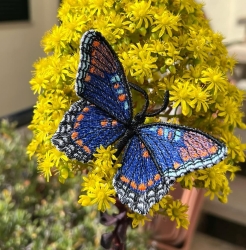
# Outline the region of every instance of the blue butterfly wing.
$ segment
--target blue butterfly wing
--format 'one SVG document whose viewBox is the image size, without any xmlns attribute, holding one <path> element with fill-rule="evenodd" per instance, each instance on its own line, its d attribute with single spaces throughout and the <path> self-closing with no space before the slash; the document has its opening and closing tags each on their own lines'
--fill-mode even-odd
<svg viewBox="0 0 246 250">
<path fill-rule="evenodd" d="M 165 176 L 166 181 L 175 179 L 187 173 L 200 169 L 211 167 L 225 158 L 227 154 L 227 149 L 223 143 L 209 135 L 201 131 L 195 129 L 173 124 L 163 123 L 157 124 L 143 125 L 138 128 L 139 135 L 150 152 L 162 176 Z"/>
<path fill-rule="evenodd" d="M 161 200 L 163 196 L 167 194 L 171 186 L 175 181 L 179 177 L 195 170 L 207 168 L 216 164 L 225 158 L 227 151 L 225 145 L 218 140 L 198 130 L 177 125 L 165 123 L 155 123 L 157 124 L 140 125 L 137 130 L 137 134 L 131 139 L 126 148 L 123 158 L 122 166 L 118 171 L 114 177 L 113 184 L 121 202 L 128 205 L 132 211 L 142 214 L 147 214 L 149 210 L 153 205 Z"/>
<path fill-rule="evenodd" d="M 80 47 L 80 61 L 77 74 L 75 87 L 77 95 L 85 99 L 110 114 L 111 116 L 125 124 L 130 124 L 132 120 L 132 109 L 131 96 L 128 84 L 121 64 L 116 54 L 106 40 L 100 33 L 93 30 L 89 30 L 82 36 Z"/>
<path fill-rule="evenodd" d="M 135 135 L 129 142 L 126 147 L 122 162 L 122 166 L 115 175 L 113 179 L 113 184 L 120 200 L 123 204 L 127 204 L 130 209 L 135 212 L 142 214 L 147 214 L 150 208 L 156 203 L 168 192 L 169 186 L 160 175 L 159 171 L 148 150 L 145 146 L 143 142 L 139 137 Z"/>
<path fill-rule="evenodd" d="M 71 159 L 76 159 L 82 162 L 86 162 L 91 159 L 97 148 L 101 145 L 105 147 L 113 143 L 120 137 L 124 134 L 126 130 L 125 125 L 114 119 L 104 111 L 98 108 L 94 105 L 82 99 L 73 104 L 70 108 L 65 114 L 56 132 L 52 138 L 52 142 L 59 150 L 63 152 Z"/>
</svg>

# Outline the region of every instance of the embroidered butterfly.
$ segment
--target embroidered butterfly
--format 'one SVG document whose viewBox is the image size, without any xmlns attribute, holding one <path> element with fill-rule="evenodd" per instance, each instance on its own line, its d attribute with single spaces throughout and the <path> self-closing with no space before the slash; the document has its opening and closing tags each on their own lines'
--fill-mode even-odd
<svg viewBox="0 0 246 250">
<path fill-rule="evenodd" d="M 116 54 L 106 40 L 100 33 L 90 29 L 82 36 L 80 47 L 80 61 L 75 85 L 76 93 L 81 99 L 72 105 L 65 115 L 52 139 L 53 144 L 70 158 L 83 162 L 88 162 L 100 145 L 106 147 L 116 142 L 117 157 L 124 148 L 122 166 L 113 178 L 113 185 L 121 202 L 127 205 L 131 210 L 141 214 L 147 214 L 150 208 L 167 194 L 171 186 L 177 178 L 195 170 L 211 167 L 225 158 L 227 150 L 223 143 L 209 135 L 198 130 L 174 124 L 164 123 L 143 124 L 146 117 L 155 116 L 167 108 L 169 94 L 166 92 L 162 108 L 152 113 L 147 113 L 149 101 L 147 93 L 141 88 L 127 81 L 121 64 Z M 144 95 L 146 102 L 143 110 L 133 118 L 132 103 L 130 88 Z"/>
</svg>

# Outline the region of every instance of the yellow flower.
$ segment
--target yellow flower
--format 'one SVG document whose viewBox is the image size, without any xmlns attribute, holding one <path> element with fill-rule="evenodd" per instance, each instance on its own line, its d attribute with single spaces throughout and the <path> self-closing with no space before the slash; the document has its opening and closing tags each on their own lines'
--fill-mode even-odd
<svg viewBox="0 0 246 250">
<path fill-rule="evenodd" d="M 186 79 L 188 80 L 186 81 L 191 81 L 191 83 L 198 83 L 198 82 L 202 75 L 202 65 L 199 64 L 194 67 L 191 65 L 188 70 L 187 69 L 185 73 L 182 77 Z"/>
<path fill-rule="evenodd" d="M 108 149 L 105 149 L 101 144 L 100 148 L 97 148 L 97 153 L 93 154 L 96 158 L 93 164 L 94 169 L 91 172 L 99 175 L 103 178 L 108 181 L 111 181 L 117 170 L 121 165 L 122 164 L 117 164 L 115 163 L 117 159 L 114 154 L 117 150 L 118 149 L 112 149 L 111 151 L 111 145 L 106 148 Z"/>
<path fill-rule="evenodd" d="M 113 29 L 114 29 L 119 33 L 123 35 L 125 32 L 129 27 L 129 25 L 131 22 L 126 20 L 126 17 L 121 15 L 117 15 L 115 12 L 111 12 L 113 13 L 110 13 L 109 22 L 108 26 Z"/>
<path fill-rule="evenodd" d="M 196 112 L 201 112 L 199 111 L 204 110 L 204 112 L 207 112 L 209 105 L 209 100 L 210 94 L 209 94 L 207 89 L 202 89 L 201 87 L 197 86 L 197 87 L 193 89 L 192 94 L 193 98 L 193 103 L 195 104 L 196 108 Z"/>
<path fill-rule="evenodd" d="M 177 228 L 180 228 L 180 226 L 187 228 L 188 224 L 188 215 L 185 213 L 188 211 L 188 207 L 187 205 L 183 205 L 178 199 L 177 201 L 173 201 L 170 205 L 169 203 L 168 206 L 167 211 L 166 209 L 167 214 L 171 220 L 172 221 L 176 221 L 177 225 Z"/>
<path fill-rule="evenodd" d="M 62 162 L 67 162 L 69 160 L 66 155 L 63 155 L 65 154 L 59 151 L 55 148 L 52 148 L 50 151 L 50 157 L 52 161 L 54 164 L 54 166 L 59 167 L 60 167 L 61 164 L 62 166 Z"/>
<path fill-rule="evenodd" d="M 213 90 L 214 95 L 216 96 L 218 91 L 224 91 L 225 89 L 225 87 L 228 83 L 223 73 L 217 68 L 211 69 L 213 68 L 207 68 L 207 69 L 202 71 L 202 78 L 200 79 L 202 83 L 203 83 L 207 86 L 207 90 Z"/>
<path fill-rule="evenodd" d="M 50 159 L 50 155 L 48 151 L 45 156 L 44 161 L 40 162 L 38 168 L 38 169 L 41 173 L 41 175 L 42 173 L 48 182 L 49 182 L 49 178 L 52 176 L 51 169 L 53 166 L 53 162 L 51 158 Z"/>
<path fill-rule="evenodd" d="M 151 221 L 147 216 L 136 213 L 127 213 L 127 216 L 131 218 L 132 218 L 132 227 L 134 228 L 138 226 L 140 223 L 143 226 L 145 223 L 145 221 Z"/>
<path fill-rule="evenodd" d="M 60 82 L 58 81 L 64 81 L 66 80 L 66 76 L 68 72 L 67 67 L 67 59 L 69 58 L 64 57 L 62 58 L 55 55 L 50 57 L 50 64 L 48 68 L 49 72 L 51 76 L 50 81 L 54 81 L 56 84 Z"/>
<path fill-rule="evenodd" d="M 194 181 L 197 177 L 197 173 L 196 175 L 197 172 L 192 172 L 177 179 L 177 183 L 178 181 L 181 185 L 181 186 L 190 190 L 192 189 L 194 182 Z"/>
<path fill-rule="evenodd" d="M 156 25 L 153 29 L 152 27 L 152 32 L 160 31 L 159 32 L 159 37 L 162 37 L 164 34 L 166 30 L 168 34 L 171 38 L 172 36 L 172 30 L 178 31 L 178 29 L 180 17 L 179 15 L 176 16 L 167 10 L 165 11 L 159 15 L 160 14 L 156 14 L 154 15 L 156 22 L 155 20 L 153 24 Z"/>
<path fill-rule="evenodd" d="M 228 171 L 232 174 L 230 175 L 230 179 L 232 182 L 235 178 L 235 172 L 239 171 L 242 169 L 240 167 L 231 165 L 228 165 Z"/>
<path fill-rule="evenodd" d="M 41 42 L 41 43 L 44 48 L 44 50 L 46 53 L 54 51 L 61 52 L 61 50 L 65 48 L 66 46 L 66 42 L 67 36 L 66 31 L 63 26 L 57 26 L 55 25 L 52 29 L 52 30 L 46 33 Z"/>
<path fill-rule="evenodd" d="M 152 26 L 153 21 L 152 14 L 153 16 L 153 12 L 150 7 L 151 5 L 151 0 L 147 1 L 149 2 L 141 1 L 139 2 L 137 1 L 130 6 L 131 11 L 129 15 L 130 16 L 130 20 L 136 23 L 137 21 L 136 28 L 137 29 L 141 27 L 143 22 L 144 22 L 144 27 L 147 29 L 149 26 L 149 22 Z"/>
<path fill-rule="evenodd" d="M 68 42 L 74 41 L 78 47 L 79 44 L 79 41 L 81 37 L 81 35 L 86 29 L 85 25 L 88 20 L 88 17 L 80 15 L 74 15 L 69 13 L 63 17 L 63 23 L 66 30 L 67 39 L 67 43 Z"/>
<path fill-rule="evenodd" d="M 46 80 L 45 76 L 38 74 L 40 75 L 37 75 L 33 78 L 32 79 L 30 82 L 30 83 L 32 87 L 31 87 L 34 92 L 34 94 L 38 93 L 39 95 L 43 89 L 46 88 L 46 84 L 48 83 L 48 80 Z"/>
<path fill-rule="evenodd" d="M 245 160 L 245 156 L 244 151 L 246 147 L 246 144 L 242 144 L 239 138 L 238 138 L 232 134 L 228 132 L 224 132 L 222 138 L 222 140 L 226 143 L 228 150 L 228 154 L 230 158 L 236 162 L 244 162 Z"/>
<path fill-rule="evenodd" d="M 227 169 L 227 166 L 223 163 L 225 162 L 222 162 L 211 168 L 207 168 L 202 170 L 198 170 L 198 175 L 199 173 L 198 179 L 204 181 L 204 185 L 206 189 L 207 188 L 210 186 L 213 190 L 216 189 L 216 185 L 221 186 L 222 186 L 222 182 L 224 181 L 225 175 L 224 175 Z"/>
<path fill-rule="evenodd" d="M 78 68 L 79 60 L 79 53 L 74 53 L 67 61 L 67 63 L 69 68 L 67 74 L 67 76 L 71 77 L 73 82 L 75 80 Z M 69 81 L 65 82 L 68 83 L 68 82 Z"/>
<path fill-rule="evenodd" d="M 194 108 L 195 103 L 196 102 L 192 100 L 193 87 L 188 82 L 182 83 L 184 82 L 179 82 L 178 81 L 177 86 L 172 86 L 172 90 L 170 92 L 170 101 L 174 101 L 174 103 L 173 107 L 175 108 L 179 106 L 181 104 L 182 113 L 186 116 L 188 116 L 192 114 L 191 108 Z"/>
<path fill-rule="evenodd" d="M 30 158 L 35 154 L 38 146 L 38 144 L 37 140 L 33 139 L 30 143 L 27 148 L 27 154 L 29 157 Z"/>
<path fill-rule="evenodd" d="M 133 56 L 129 54 L 124 51 L 120 56 L 120 60 L 124 68 L 126 76 L 130 75 L 129 74 L 129 72 L 132 76 L 133 74 L 133 65 L 137 63 L 137 58 L 135 57 L 131 57 Z"/>
<path fill-rule="evenodd" d="M 91 204 L 97 204 L 97 209 L 103 212 L 105 211 L 105 210 L 110 208 L 110 203 L 115 204 L 115 202 L 116 202 L 114 197 L 115 195 L 115 191 L 112 187 L 111 189 L 107 183 L 100 183 L 96 182 L 95 187 L 90 187 L 88 190 L 87 194 L 90 199 L 91 197 Z"/>
<path fill-rule="evenodd" d="M 157 59 L 157 58 L 151 56 L 151 53 L 146 51 L 145 53 L 141 53 L 140 52 L 139 57 L 136 61 L 136 64 L 132 67 L 134 70 L 133 76 L 135 76 L 141 84 L 144 82 L 144 78 L 147 79 L 151 78 L 152 76 L 152 69 L 156 69 L 157 67 L 157 65 L 155 63 Z"/>
<path fill-rule="evenodd" d="M 107 15 L 109 11 L 110 7 L 111 9 L 114 2 L 113 0 L 99 0 L 95 1 L 93 0 L 89 0 L 89 6 L 91 10 L 91 15 L 97 14 L 97 16 L 101 16 L 99 15 L 103 14 Z"/>
<path fill-rule="evenodd" d="M 167 45 L 168 44 L 164 42 L 159 40 L 152 40 L 151 43 L 147 49 L 148 50 L 152 52 L 156 53 L 162 56 L 166 56 Z"/>
<path fill-rule="evenodd" d="M 79 196 L 80 200 L 79 198 L 78 203 L 82 204 L 80 205 L 83 206 L 88 206 L 92 205 L 91 200 L 91 198 L 86 195 L 81 195 Z"/>
<path fill-rule="evenodd" d="M 218 189 L 208 189 L 206 193 L 205 192 L 205 196 L 209 196 L 210 200 L 213 200 L 215 196 L 219 196 L 218 197 L 220 196 L 219 191 Z"/>
<path fill-rule="evenodd" d="M 101 144 L 100 147 L 95 151 L 98 153 L 94 153 L 94 156 L 98 158 L 96 159 L 95 164 L 98 165 L 108 165 L 112 166 L 114 160 L 115 162 L 117 159 L 114 154 L 115 152 L 116 154 L 117 149 L 112 149 L 112 146 L 110 145 L 105 149 Z"/>
<path fill-rule="evenodd" d="M 95 188 L 97 183 L 98 183 L 102 182 L 102 178 L 98 175 L 93 173 L 89 173 L 87 177 L 85 176 L 81 177 L 83 178 L 83 181 L 81 185 L 82 187 L 82 191 L 86 191 L 90 189 L 91 188 Z"/>
<path fill-rule="evenodd" d="M 196 6 L 195 5 L 193 0 L 174 0 L 173 3 L 173 5 L 177 5 L 175 6 L 177 7 L 181 10 L 185 9 L 187 12 L 188 13 L 193 13 Z"/>
<path fill-rule="evenodd" d="M 239 103 L 235 102 L 232 98 L 228 97 L 224 97 L 223 104 L 219 105 L 218 103 L 215 107 L 219 109 L 218 116 L 219 116 L 224 118 L 224 122 L 229 124 L 235 127 L 238 125 L 241 120 L 244 114 L 239 111 Z"/>
<path fill-rule="evenodd" d="M 166 45 L 167 55 L 172 58 L 173 61 L 176 62 L 183 60 L 183 57 L 180 56 L 180 50 L 175 47 L 173 43 L 167 42 L 166 41 Z"/>
<path fill-rule="evenodd" d="M 203 62 L 208 56 L 208 50 L 206 40 L 204 36 L 191 29 L 190 32 L 190 37 L 187 41 L 187 47 L 186 45 L 187 50 L 191 51 L 192 52 L 195 59 L 198 59 L 202 61 Z"/>
</svg>

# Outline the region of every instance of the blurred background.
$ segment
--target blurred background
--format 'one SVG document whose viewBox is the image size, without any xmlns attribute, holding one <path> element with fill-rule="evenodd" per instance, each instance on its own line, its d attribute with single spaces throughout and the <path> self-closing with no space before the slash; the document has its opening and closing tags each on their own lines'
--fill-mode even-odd
<svg viewBox="0 0 246 250">
<path fill-rule="evenodd" d="M 0 0 L 0 112 L 0 118 L 7 118 L 11 121 L 17 121 L 19 126 L 26 125 L 30 122 L 36 99 L 30 89 L 29 82 L 31 78 L 32 65 L 36 60 L 44 55 L 40 46 L 40 41 L 45 32 L 49 30 L 57 21 L 56 17 L 59 4 L 59 0 L 44 0 L 40 1 L 34 0 Z M 211 201 L 207 199 L 201 201 L 201 213 L 197 220 L 190 249 L 194 250 L 213 249 L 211 250 L 224 249 L 236 249 L 234 250 L 246 249 L 246 166 L 242 165 L 243 170 L 238 175 L 235 181 L 230 184 L 233 192 L 229 197 L 228 204 L 224 205 L 215 200 Z M 246 0 L 204 0 L 205 5 L 204 9 L 206 17 L 211 20 L 211 26 L 214 31 L 222 33 L 226 37 L 224 41 L 230 54 L 236 56 L 238 63 L 230 80 L 237 85 L 240 89 L 246 90 Z M 246 132 L 239 130 L 235 131 L 241 138 L 244 143 L 246 143 Z M 246 113 L 246 105 L 244 107 Z"/>
</svg>

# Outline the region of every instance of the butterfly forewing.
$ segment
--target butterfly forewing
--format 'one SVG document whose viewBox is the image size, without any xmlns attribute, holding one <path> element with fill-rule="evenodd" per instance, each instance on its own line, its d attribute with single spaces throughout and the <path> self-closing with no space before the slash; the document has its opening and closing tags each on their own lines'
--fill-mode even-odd
<svg viewBox="0 0 246 250">
<path fill-rule="evenodd" d="M 77 75 L 75 88 L 78 96 L 83 98 L 94 104 L 109 113 L 113 117 L 125 124 L 129 124 L 132 119 L 132 112 L 130 91 L 124 73 L 122 66 L 112 48 L 101 34 L 93 30 L 90 30 L 84 34 L 81 40 L 80 51 L 80 62 Z"/>
<path fill-rule="evenodd" d="M 106 147 L 114 142 L 123 135 L 126 129 L 124 125 L 118 121 L 112 118 L 104 111 L 98 108 L 94 105 L 84 100 L 80 100 L 72 105 L 70 109 L 66 113 L 57 130 L 52 139 L 53 144 L 61 151 L 65 152 L 68 157 L 72 159 L 76 159 L 82 162 L 86 162 L 91 159 L 93 154 L 100 145 Z"/>
</svg>

